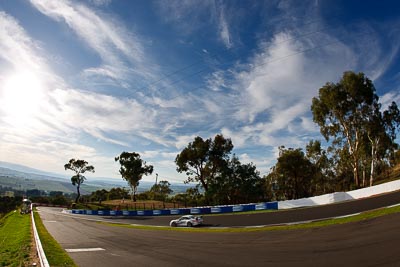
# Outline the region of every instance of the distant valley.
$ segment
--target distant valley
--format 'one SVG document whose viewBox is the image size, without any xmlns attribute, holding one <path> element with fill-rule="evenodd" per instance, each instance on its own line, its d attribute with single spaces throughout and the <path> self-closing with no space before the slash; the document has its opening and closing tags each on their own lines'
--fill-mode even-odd
<svg viewBox="0 0 400 267">
<path fill-rule="evenodd" d="M 35 189 L 49 192 L 54 191 L 60 191 L 64 193 L 72 193 L 76 192 L 76 187 L 72 185 L 70 179 L 66 176 L 64 177 L 60 175 L 42 171 L 31 168 L 21 165 L 0 161 L 0 186 L 10 188 L 14 190 L 23 191 Z M 88 178 L 81 187 L 82 194 L 89 194 L 94 191 L 104 189 L 108 190 L 117 187 L 122 187 L 129 188 L 125 180 L 106 180 L 104 179 Z M 183 183 L 179 184 L 170 184 L 174 194 L 185 192 L 187 188 L 192 187 Z M 141 181 L 138 190 L 140 192 L 148 191 L 154 183 L 145 181 Z"/>
</svg>

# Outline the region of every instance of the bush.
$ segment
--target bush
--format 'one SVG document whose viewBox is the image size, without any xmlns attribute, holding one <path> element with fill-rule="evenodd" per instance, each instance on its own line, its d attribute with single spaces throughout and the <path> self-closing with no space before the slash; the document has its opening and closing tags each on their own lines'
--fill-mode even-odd
<svg viewBox="0 0 400 267">
<path fill-rule="evenodd" d="M 11 211 L 16 209 L 17 207 L 21 205 L 22 201 L 22 197 L 18 197 L 18 196 L 16 197 L 0 197 L 0 214 L 5 214 Z"/>
</svg>

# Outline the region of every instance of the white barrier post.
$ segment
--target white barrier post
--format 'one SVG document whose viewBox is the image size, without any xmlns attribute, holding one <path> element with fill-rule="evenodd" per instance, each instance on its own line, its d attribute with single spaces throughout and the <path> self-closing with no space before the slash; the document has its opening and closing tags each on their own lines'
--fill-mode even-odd
<svg viewBox="0 0 400 267">
<path fill-rule="evenodd" d="M 37 252 L 39 257 L 40 263 L 42 267 L 50 267 L 43 249 L 39 236 L 37 231 L 33 213 L 33 204 L 31 204 L 31 214 L 32 224 L 36 246 Z"/>
</svg>

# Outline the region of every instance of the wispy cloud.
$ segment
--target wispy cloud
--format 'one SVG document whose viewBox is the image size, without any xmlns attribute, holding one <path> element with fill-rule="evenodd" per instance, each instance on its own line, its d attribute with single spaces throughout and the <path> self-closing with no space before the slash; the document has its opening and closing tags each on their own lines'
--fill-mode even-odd
<svg viewBox="0 0 400 267">
<path fill-rule="evenodd" d="M 316 54 L 326 53 L 324 59 L 319 59 L 320 55 L 312 56 L 300 53 L 296 53 L 307 49 L 306 45 L 299 42 L 282 42 L 290 37 L 288 34 L 282 33 L 276 35 L 272 42 L 266 43 L 261 50 L 248 65 L 248 70 L 242 71 L 243 70 L 236 71 L 235 78 L 237 95 L 242 101 L 236 112 L 238 120 L 245 120 L 251 123 L 261 114 L 264 114 L 264 119 L 272 118 L 271 124 L 276 128 L 280 128 L 288 123 L 298 115 L 305 112 L 310 109 L 307 105 L 315 94 L 319 86 L 332 78 L 336 78 L 339 73 L 348 66 L 347 60 L 335 57 L 339 52 L 332 54 L 323 50 Z M 332 69 L 325 71 L 321 69 L 327 57 L 336 62 L 338 68 Z M 351 52 L 343 45 L 337 44 L 333 50 L 340 51 L 341 54 Z M 215 84 L 221 84 L 221 75 L 216 75 L 217 79 Z M 283 116 L 283 114 L 291 114 L 288 116 Z"/>
<path fill-rule="evenodd" d="M 95 5 L 98 6 L 105 6 L 109 5 L 112 1 L 113 0 L 88 0 L 91 2 Z"/>
<path fill-rule="evenodd" d="M 147 79 L 154 79 L 154 76 L 149 66 L 151 65 L 148 54 L 146 57 L 146 64 L 143 64 L 145 57 L 145 52 L 141 41 L 138 36 L 133 33 L 132 30 L 128 31 L 122 23 L 115 18 L 103 13 L 98 10 L 93 10 L 83 4 L 69 1 L 35 0 L 31 0 L 32 5 L 45 15 L 57 21 L 66 23 L 79 37 L 83 42 L 97 53 L 102 60 L 102 65 L 98 66 L 94 66 L 83 71 L 84 77 L 110 77 L 118 86 L 128 87 L 127 81 L 134 77 L 139 77 Z M 130 62 L 127 65 L 126 61 Z"/>
<path fill-rule="evenodd" d="M 397 88 L 397 90 L 390 91 L 384 94 L 380 99 L 380 103 L 382 104 L 382 108 L 385 110 L 386 109 L 390 106 L 393 101 L 397 103 L 397 105 L 400 105 L 400 92 L 399 94 L 400 88 Z"/>
<path fill-rule="evenodd" d="M 187 34 L 191 33 L 196 30 L 200 29 L 209 23 L 213 15 L 209 13 L 214 11 L 214 1 L 210 0 L 200 1 L 199 2 L 191 0 L 173 0 L 169 1 L 162 1 L 155 3 L 162 17 L 166 22 L 171 23 L 177 23 L 176 26 Z"/>
<path fill-rule="evenodd" d="M 115 55 L 115 51 L 122 52 L 126 57 L 135 62 L 141 62 L 143 59 L 143 47 L 133 34 L 120 25 L 104 18 L 104 13 L 100 16 L 86 6 L 68 1 L 38 0 L 31 0 L 31 3 L 42 13 L 58 21 L 64 21 L 81 38 L 103 58 L 107 62 L 114 62 L 118 60 Z"/>
<path fill-rule="evenodd" d="M 158 3 L 158 7 L 165 21 L 173 23 L 180 29 L 184 30 L 185 34 L 196 34 L 197 31 L 202 31 L 206 28 L 210 28 L 210 25 L 215 28 L 217 33 L 216 38 L 228 49 L 232 47 L 234 43 L 232 39 L 230 26 L 227 18 L 225 6 L 221 2 L 212 0 L 199 1 L 187 0 L 182 1 L 180 0 L 173 0 L 164 2 L 162 1 Z"/>
<path fill-rule="evenodd" d="M 329 81 L 335 82 L 339 80 L 343 72 L 347 70 L 363 71 L 374 80 L 382 76 L 393 61 L 398 52 L 398 42 L 393 41 L 388 54 L 380 43 L 382 37 L 370 29 L 361 28 L 357 33 L 342 30 L 339 38 L 327 33 L 319 33 L 318 38 L 298 38 L 287 30 L 277 32 L 272 39 L 260 43 L 260 49 L 251 60 L 234 68 L 224 71 L 219 70 L 209 77 L 209 88 L 214 91 L 225 90 L 226 84 L 235 85 L 231 87 L 237 94 L 230 93 L 241 100 L 236 102 L 235 117 L 222 127 L 222 134 L 231 137 L 238 150 L 255 146 L 272 147 L 276 148 L 281 145 L 289 147 L 303 147 L 311 139 L 316 139 L 320 138 L 318 127 L 313 123 L 310 110 L 311 99 L 318 94 L 318 89 Z M 383 96 L 380 101 L 385 104 L 390 99 L 398 99 L 398 94 L 394 91 Z M 277 155 L 266 152 L 269 165 L 273 162 Z M 266 162 L 257 161 L 260 168 L 265 168 Z M 368 51 L 375 51 L 374 55 L 370 56 Z M 359 41 L 360 36 L 364 40 L 361 45 Z M 263 156 L 257 153 L 255 159 Z"/>
<path fill-rule="evenodd" d="M 72 157 L 81 157 L 94 160 L 104 160 L 100 147 L 96 148 L 84 144 L 79 138 L 85 133 L 103 141 L 128 147 L 130 139 L 125 137 L 131 136 L 133 132 L 141 137 L 143 132 L 155 130 L 155 112 L 132 99 L 126 99 L 122 100 L 115 97 L 70 88 L 64 80 L 51 70 L 44 55 L 40 48 L 25 31 L 14 18 L 0 11 L 0 47 L 2 51 L 0 59 L 7 62 L 9 66 L 6 70 L 2 69 L 0 73 L 1 80 L 6 81 L 13 75 L 27 71 L 41 81 L 41 89 L 43 96 L 40 100 L 38 109 L 28 115 L 29 109 L 21 115 L 30 117 L 22 124 L 16 123 L 15 118 L 18 114 L 13 114 L 8 110 L 0 109 L 0 140 L 2 144 L 1 160 L 8 160 L 52 170 L 57 169 L 65 158 Z M 5 87 L 5 82 L 0 85 L 0 101 L 4 99 Z M 46 162 L 47 166 L 41 166 L 41 161 Z M 28 90 L 25 88 L 18 88 L 18 90 Z M 20 107 L 24 110 L 28 107 Z"/>
<path fill-rule="evenodd" d="M 4 52 L 0 54 L 1 58 L 9 63 L 14 69 L 28 68 L 35 72 L 42 72 L 43 68 L 43 60 L 32 53 L 32 49 L 41 50 L 37 43 L 33 42 L 27 35 L 25 31 L 18 23 L 14 18 L 4 12 L 0 11 L 0 49 Z"/>
<path fill-rule="evenodd" d="M 228 49 L 232 47 L 233 45 L 230 34 L 229 27 L 228 23 L 225 17 L 225 11 L 222 7 L 219 14 L 219 27 L 220 37 L 222 41 Z"/>
</svg>

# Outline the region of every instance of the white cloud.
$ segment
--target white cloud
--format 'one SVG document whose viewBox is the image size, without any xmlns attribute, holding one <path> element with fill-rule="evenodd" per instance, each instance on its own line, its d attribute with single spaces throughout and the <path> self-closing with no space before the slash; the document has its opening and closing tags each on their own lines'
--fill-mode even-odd
<svg viewBox="0 0 400 267">
<path fill-rule="evenodd" d="M 12 66 L 11 71 L 4 72 L 3 75 L 12 73 L 14 71 L 18 71 L 28 69 L 32 72 L 44 75 L 47 70 L 42 59 L 36 56 L 32 51 L 35 50 L 41 50 L 38 44 L 31 40 L 24 30 L 14 18 L 4 12 L 0 11 L 0 49 L 2 52 L 0 56 L 2 59 L 6 61 Z"/>
<path fill-rule="evenodd" d="M 303 42 L 292 37 L 289 31 L 276 34 L 269 42 L 261 43 L 259 51 L 250 61 L 225 71 L 218 70 L 208 81 L 209 87 L 215 90 L 224 89 L 226 84 L 232 85 L 229 94 L 225 94 L 225 98 L 230 101 L 223 101 L 218 97 L 213 99 L 221 114 L 233 114 L 232 119 L 222 124 L 222 134 L 232 139 L 236 150 L 265 147 L 267 152 L 263 155 L 258 154 L 251 159 L 263 173 L 267 173 L 270 167 L 275 163 L 277 156 L 268 151 L 268 147 L 276 150 L 281 145 L 288 147 L 303 147 L 308 140 L 318 135 L 319 130 L 310 117 L 311 98 L 318 94 L 318 89 L 328 81 L 335 81 L 342 75 L 343 71 L 356 66 L 355 55 L 351 48 L 329 36 L 324 36 L 324 43 L 330 45 L 323 46 L 307 41 Z M 316 45 L 318 49 L 313 50 Z"/>
<path fill-rule="evenodd" d="M 235 148 L 241 148 L 245 147 L 246 144 L 248 144 L 248 141 L 251 137 L 251 135 L 244 131 L 233 131 L 226 127 L 225 127 L 221 129 L 221 133 L 227 138 L 231 138 L 233 145 L 234 143 Z"/>
<path fill-rule="evenodd" d="M 274 164 L 276 160 L 271 160 L 267 158 L 258 156 L 252 156 L 246 153 L 244 153 L 238 155 L 239 159 L 242 164 L 246 164 L 253 163 L 255 166 L 256 164 L 257 169 L 260 173 L 260 175 L 261 177 L 267 174 L 270 170 L 270 166 L 274 165 Z"/>
<path fill-rule="evenodd" d="M 177 136 L 176 141 L 175 147 L 180 150 L 187 146 L 189 143 L 193 141 L 196 136 L 197 135 L 190 135 L 186 136 L 184 135 L 180 135 L 182 136 Z"/>
<path fill-rule="evenodd" d="M 203 1 L 183 0 L 173 0 L 169 1 L 163 1 L 157 2 L 158 8 L 162 17 L 165 21 L 174 23 L 177 22 L 177 27 L 181 28 L 185 33 L 189 33 L 202 27 L 209 21 L 205 20 L 204 19 L 203 15 L 206 14 L 205 17 L 209 19 L 213 12 L 214 5 L 214 1 L 208 0 Z"/>
<path fill-rule="evenodd" d="M 39 11 L 57 21 L 63 21 L 76 33 L 79 38 L 98 54 L 103 61 L 101 65 L 86 69 L 83 73 L 85 77 L 89 78 L 93 75 L 95 79 L 102 76 L 111 78 L 118 86 L 123 85 L 133 77 L 139 77 L 149 79 L 154 79 L 154 66 L 150 67 L 149 55 L 146 55 L 146 64 L 144 64 L 145 56 L 144 48 L 140 39 L 134 34 L 126 29 L 117 19 L 105 14 L 95 11 L 84 5 L 76 2 L 72 2 L 67 0 L 63 1 L 41 0 L 31 0 L 31 2 Z M 130 62 L 128 65 L 126 61 Z"/>
<path fill-rule="evenodd" d="M 90 3 L 91 1 L 94 5 L 99 6 L 105 6 L 109 5 L 112 1 L 113 0 L 90 0 Z"/>
<path fill-rule="evenodd" d="M 59 118 L 65 123 L 72 127 L 74 126 L 84 129 L 98 129 L 104 131 L 112 131 L 127 132 L 132 130 L 149 128 L 154 124 L 153 120 L 154 116 L 152 110 L 141 105 L 136 100 L 130 99 L 123 100 L 110 96 L 87 92 L 82 92 L 75 90 L 70 89 L 66 90 L 56 90 L 53 95 L 55 101 L 59 110 Z"/>
<path fill-rule="evenodd" d="M 382 105 L 382 110 L 386 110 L 391 104 L 394 100 L 399 107 L 400 103 L 400 94 L 398 90 L 396 91 L 390 91 L 386 93 L 382 96 L 380 98 L 380 102 Z"/>
<path fill-rule="evenodd" d="M 225 72 L 219 70 L 215 72 L 214 72 L 206 78 L 207 87 L 213 91 L 217 92 L 229 87 L 229 86 L 227 83 L 225 76 Z"/>
<path fill-rule="evenodd" d="M 74 4 L 69 1 L 35 0 L 31 0 L 31 3 L 42 13 L 58 21 L 63 20 L 76 32 L 78 36 L 84 40 L 90 47 L 95 49 L 106 62 L 113 62 L 118 60 L 112 51 L 116 50 L 121 52 L 128 58 L 136 62 L 141 62 L 143 59 L 143 47 L 130 32 L 126 31 L 120 24 L 114 23 L 110 20 L 106 20 L 103 13 L 101 17 L 84 5 L 78 4 Z"/>
<path fill-rule="evenodd" d="M 127 138 L 133 134 L 142 137 L 144 132 L 153 130 L 155 124 L 153 120 L 156 114 L 151 108 L 146 107 L 132 99 L 119 99 L 115 97 L 71 89 L 57 74 L 51 71 L 41 50 L 14 18 L 0 11 L 0 47 L 2 51 L 0 58 L 11 66 L 8 70 L 0 72 L 0 79 L 5 82 L 0 85 L 0 102 L 6 99 L 6 83 L 14 75 L 22 75 L 27 71 L 40 81 L 40 89 L 43 95 L 34 110 L 29 110 L 30 106 L 21 108 L 24 113 L 19 113 L 30 118 L 19 124 L 16 118 L 16 114 L 0 107 L 0 137 L 1 147 L 0 160 L 10 161 L 34 167 L 58 172 L 68 158 L 84 158 L 93 164 L 101 166 L 104 176 L 114 175 L 112 161 L 106 156 L 102 156 L 101 147 L 94 148 L 80 139 L 84 132 L 100 140 L 119 145 L 128 146 L 132 138 Z M 17 90 L 29 90 L 22 85 Z M 108 161 L 105 165 L 100 164 Z"/>
<path fill-rule="evenodd" d="M 222 41 L 228 49 L 232 47 L 233 45 L 231 39 L 228 23 L 225 17 L 225 13 L 224 9 L 221 9 L 219 16 L 219 25 L 220 37 Z"/>
<path fill-rule="evenodd" d="M 157 3 L 162 17 L 168 22 L 175 23 L 173 24 L 186 34 L 191 34 L 204 28 L 209 28 L 210 23 L 217 31 L 217 39 L 223 43 L 225 47 L 229 49 L 233 46 L 233 42 L 229 23 L 226 12 L 227 12 L 224 5 L 216 1 L 212 0 L 197 1 L 189 0 L 172 0 L 170 1 L 161 1 Z M 203 52 L 208 53 L 204 48 Z"/>
</svg>

